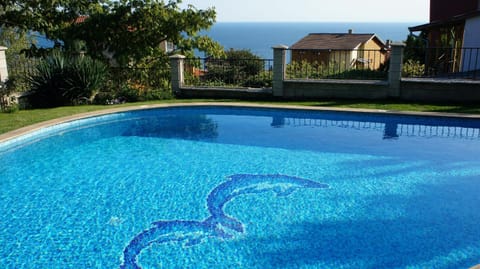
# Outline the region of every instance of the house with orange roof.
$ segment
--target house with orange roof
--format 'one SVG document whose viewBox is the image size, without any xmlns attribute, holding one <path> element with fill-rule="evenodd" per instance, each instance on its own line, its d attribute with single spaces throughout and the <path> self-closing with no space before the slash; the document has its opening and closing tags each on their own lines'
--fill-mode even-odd
<svg viewBox="0 0 480 269">
<path fill-rule="evenodd" d="M 314 64 L 315 63 L 323 65 L 338 64 L 349 66 L 351 68 L 365 68 L 373 70 L 379 69 L 385 62 L 388 57 L 388 51 L 387 46 L 377 35 L 372 33 L 366 34 L 357 34 L 350 30 L 346 33 L 311 33 L 306 36 L 291 46 L 291 60 L 299 62 L 304 61 Z"/>
</svg>

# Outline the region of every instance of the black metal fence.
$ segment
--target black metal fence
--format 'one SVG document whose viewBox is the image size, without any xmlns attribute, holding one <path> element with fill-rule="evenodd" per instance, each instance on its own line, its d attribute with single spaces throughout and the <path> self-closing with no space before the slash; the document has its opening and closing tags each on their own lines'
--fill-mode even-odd
<svg viewBox="0 0 480 269">
<path fill-rule="evenodd" d="M 480 79 L 480 48 L 446 48 L 433 47 L 429 48 L 418 48 L 419 54 L 423 56 L 416 60 L 409 59 L 404 63 L 403 74 L 404 77 L 437 78 L 452 79 L 471 79 L 476 80 Z"/>
<path fill-rule="evenodd" d="M 333 49 L 323 50 L 307 50 L 291 49 L 288 54 L 289 60 L 287 65 L 286 76 L 287 79 L 362 79 L 387 80 L 388 63 L 390 51 L 386 50 L 372 49 L 364 49 L 342 50 Z"/>
<path fill-rule="evenodd" d="M 7 67 L 8 67 L 9 77 L 23 77 L 31 74 L 36 71 L 36 66 L 41 60 L 38 58 L 29 58 L 19 55 L 15 55 L 8 58 Z"/>
<path fill-rule="evenodd" d="M 268 88 L 272 87 L 273 71 L 273 59 L 224 59 L 202 58 L 190 58 L 185 60 L 184 71 L 185 76 L 184 80 L 185 86 L 208 87 L 225 87 Z"/>
<path fill-rule="evenodd" d="M 14 55 L 7 58 L 7 66 L 8 70 L 9 80 L 12 81 L 17 92 L 22 92 L 26 91 L 30 89 L 30 85 L 28 81 L 28 77 L 36 73 L 36 67 L 41 60 L 40 58 L 28 58 L 22 55 Z"/>
</svg>

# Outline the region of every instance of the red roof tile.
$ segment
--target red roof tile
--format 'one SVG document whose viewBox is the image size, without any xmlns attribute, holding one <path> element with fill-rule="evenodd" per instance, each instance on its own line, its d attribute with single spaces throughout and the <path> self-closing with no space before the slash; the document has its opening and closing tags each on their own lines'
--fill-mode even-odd
<svg viewBox="0 0 480 269">
<path fill-rule="evenodd" d="M 82 16 L 78 16 L 74 21 L 74 24 L 79 24 L 84 22 L 88 17 L 89 16 L 84 15 L 80 15 Z"/>
</svg>

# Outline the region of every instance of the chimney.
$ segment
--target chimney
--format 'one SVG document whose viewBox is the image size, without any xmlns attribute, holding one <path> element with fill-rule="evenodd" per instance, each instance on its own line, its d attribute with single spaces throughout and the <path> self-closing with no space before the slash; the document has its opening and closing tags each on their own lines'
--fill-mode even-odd
<svg viewBox="0 0 480 269">
<path fill-rule="evenodd" d="M 353 32 L 353 30 L 352 29 L 348 29 L 348 34 L 352 34 Z"/>
</svg>

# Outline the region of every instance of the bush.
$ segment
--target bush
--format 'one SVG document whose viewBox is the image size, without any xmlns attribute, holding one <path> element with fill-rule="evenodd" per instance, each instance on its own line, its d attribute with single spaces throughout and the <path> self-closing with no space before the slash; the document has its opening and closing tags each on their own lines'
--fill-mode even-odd
<svg viewBox="0 0 480 269">
<path fill-rule="evenodd" d="M 94 60 L 89 57 L 82 56 L 84 57 L 78 57 L 71 59 L 70 65 L 66 70 L 68 74 L 66 81 L 67 88 L 65 90 L 64 95 L 70 100 L 76 100 L 79 98 L 86 98 L 90 101 L 92 101 L 97 93 L 104 87 L 107 76 L 108 69 L 103 63 Z"/>
<path fill-rule="evenodd" d="M 19 107 L 16 98 L 11 96 L 13 89 L 12 82 L 13 81 L 9 80 L 5 82 L 0 81 L 0 110 L 1 112 L 12 113 L 18 111 Z"/>
<path fill-rule="evenodd" d="M 255 76 L 251 76 L 245 80 L 242 86 L 246 87 L 259 88 L 271 88 L 273 84 L 272 72 L 262 71 L 261 73 Z"/>
<path fill-rule="evenodd" d="M 302 61 L 294 61 L 287 65 L 286 74 L 287 78 L 292 79 L 362 79 L 360 80 L 369 79 L 387 79 L 387 74 L 386 69 L 383 65 L 379 70 L 374 70 L 367 68 L 348 67 L 344 62 L 338 63 L 331 63 L 327 64 L 315 62 L 311 63 L 304 60 Z"/>
<path fill-rule="evenodd" d="M 425 73 L 425 64 L 422 64 L 418 61 L 414 61 L 416 60 L 409 59 L 403 64 L 402 73 L 402 77 L 419 77 L 424 75 Z"/>
<path fill-rule="evenodd" d="M 107 74 L 107 67 L 102 63 L 92 59 L 87 56 L 67 56 L 57 51 L 42 60 L 36 67 L 35 73 L 28 78 L 31 85 L 31 90 L 28 96 L 28 102 L 33 108 L 42 107 L 52 107 L 76 104 L 80 98 L 85 98 L 91 101 L 104 85 Z"/>
<path fill-rule="evenodd" d="M 170 80 L 170 70 L 163 68 L 111 68 L 107 85 L 104 92 L 99 93 L 99 98 L 96 98 L 94 102 L 99 104 L 112 103 L 111 100 L 120 100 L 123 102 L 133 102 L 155 100 L 172 99 L 173 97 Z"/>
<path fill-rule="evenodd" d="M 252 53 L 248 50 L 231 50 L 225 52 L 226 58 L 224 59 L 206 59 L 206 66 L 208 71 L 204 78 L 205 82 L 207 85 L 212 83 L 222 85 L 228 84 L 233 85 L 241 85 L 245 84 L 245 81 L 259 75 L 264 69 L 264 61 L 258 56 Z"/>
<path fill-rule="evenodd" d="M 12 103 L 2 108 L 2 112 L 7 113 L 14 113 L 18 111 L 19 109 L 19 105 L 16 103 Z"/>
</svg>

